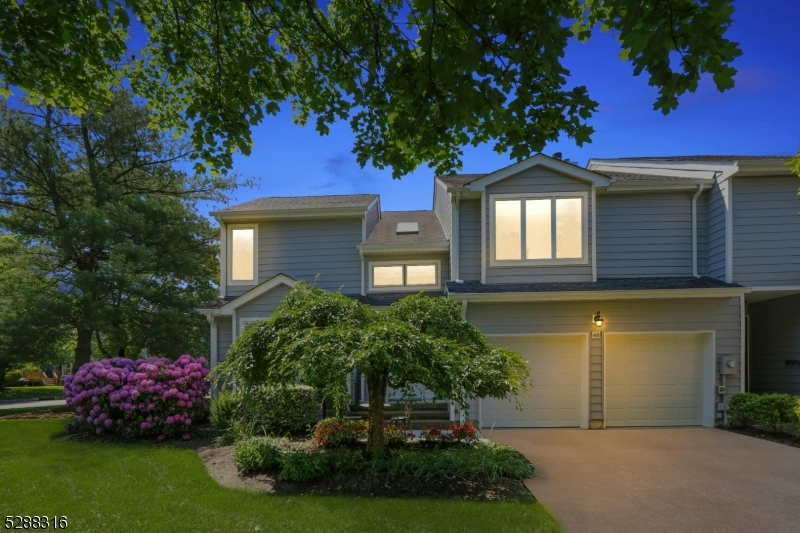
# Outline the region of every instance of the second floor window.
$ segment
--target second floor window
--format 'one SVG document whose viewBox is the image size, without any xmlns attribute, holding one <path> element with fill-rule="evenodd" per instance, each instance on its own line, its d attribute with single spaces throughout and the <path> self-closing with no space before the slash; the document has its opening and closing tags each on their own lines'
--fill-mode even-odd
<svg viewBox="0 0 800 533">
<path fill-rule="evenodd" d="M 371 281 L 370 286 L 372 290 L 402 289 L 439 288 L 438 274 L 439 266 L 438 262 L 417 262 L 413 263 L 371 263 Z"/>
<path fill-rule="evenodd" d="M 585 195 L 577 196 L 543 195 L 516 197 L 503 197 L 492 197 L 493 246 L 492 263 L 513 264 L 517 262 L 536 264 L 551 262 L 585 262 L 587 253 L 586 204 L 587 199 Z"/>
<path fill-rule="evenodd" d="M 256 279 L 256 263 L 257 229 L 255 226 L 243 227 L 235 226 L 230 228 L 229 235 L 229 280 L 232 282 L 254 282 Z"/>
</svg>

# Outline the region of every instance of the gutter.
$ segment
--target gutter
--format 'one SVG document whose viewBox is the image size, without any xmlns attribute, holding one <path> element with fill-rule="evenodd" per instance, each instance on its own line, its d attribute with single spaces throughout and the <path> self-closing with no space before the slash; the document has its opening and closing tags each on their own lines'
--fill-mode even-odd
<svg viewBox="0 0 800 533">
<path fill-rule="evenodd" d="M 657 299 L 712 298 L 722 298 L 739 297 L 752 291 L 749 287 L 729 287 L 731 288 L 681 289 L 620 290 L 610 291 L 569 291 L 547 292 L 483 293 L 458 293 L 448 292 L 448 297 L 455 300 L 470 302 L 534 302 L 557 301 L 586 301 L 609 300 Z"/>
<path fill-rule="evenodd" d="M 704 189 L 704 185 L 701 183 L 692 198 L 691 210 L 692 226 L 692 245 L 693 267 L 693 277 L 699 278 L 698 271 L 698 249 L 697 226 L 697 199 Z"/>
</svg>

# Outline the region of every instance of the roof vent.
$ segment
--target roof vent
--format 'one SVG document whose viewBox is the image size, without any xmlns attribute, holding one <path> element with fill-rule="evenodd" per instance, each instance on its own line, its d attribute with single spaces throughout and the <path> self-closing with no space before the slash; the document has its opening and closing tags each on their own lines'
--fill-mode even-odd
<svg viewBox="0 0 800 533">
<path fill-rule="evenodd" d="M 562 160 L 563 155 L 562 152 L 557 152 L 552 155 L 552 157 L 553 159 Z"/>
<path fill-rule="evenodd" d="M 400 235 L 405 234 L 415 234 L 419 233 L 419 229 L 418 222 L 397 222 L 396 234 Z"/>
</svg>

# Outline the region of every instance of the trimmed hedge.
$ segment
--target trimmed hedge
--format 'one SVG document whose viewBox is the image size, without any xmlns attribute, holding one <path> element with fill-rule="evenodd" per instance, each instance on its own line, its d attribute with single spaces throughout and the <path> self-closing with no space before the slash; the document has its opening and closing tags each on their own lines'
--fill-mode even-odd
<svg viewBox="0 0 800 533">
<path fill-rule="evenodd" d="M 268 434 L 277 435 L 297 434 L 307 432 L 317 419 L 317 410 L 319 406 L 319 402 L 315 388 L 304 385 L 292 385 L 283 387 L 273 387 L 263 386 L 256 389 L 253 393 L 248 405 L 248 418 L 253 422 L 257 429 Z"/>
<path fill-rule="evenodd" d="M 11 370 L 7 372 L 4 376 L 4 382 L 6 386 L 11 386 L 17 383 L 23 376 L 22 371 L 18 369 L 14 369 L 16 370 Z"/>
<path fill-rule="evenodd" d="M 728 402 L 728 417 L 732 423 L 745 427 L 756 425 L 770 427 L 776 432 L 783 430 L 786 426 L 800 423 L 800 398 L 786 394 L 767 394 L 741 393 L 733 396 Z"/>
</svg>

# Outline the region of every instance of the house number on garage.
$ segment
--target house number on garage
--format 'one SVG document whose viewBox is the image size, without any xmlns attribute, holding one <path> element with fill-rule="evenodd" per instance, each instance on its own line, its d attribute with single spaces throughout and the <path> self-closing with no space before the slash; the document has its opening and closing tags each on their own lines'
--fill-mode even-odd
<svg viewBox="0 0 800 533">
<path fill-rule="evenodd" d="M 591 338 L 594 339 L 600 339 L 601 337 L 601 332 L 591 332 Z"/>
</svg>

